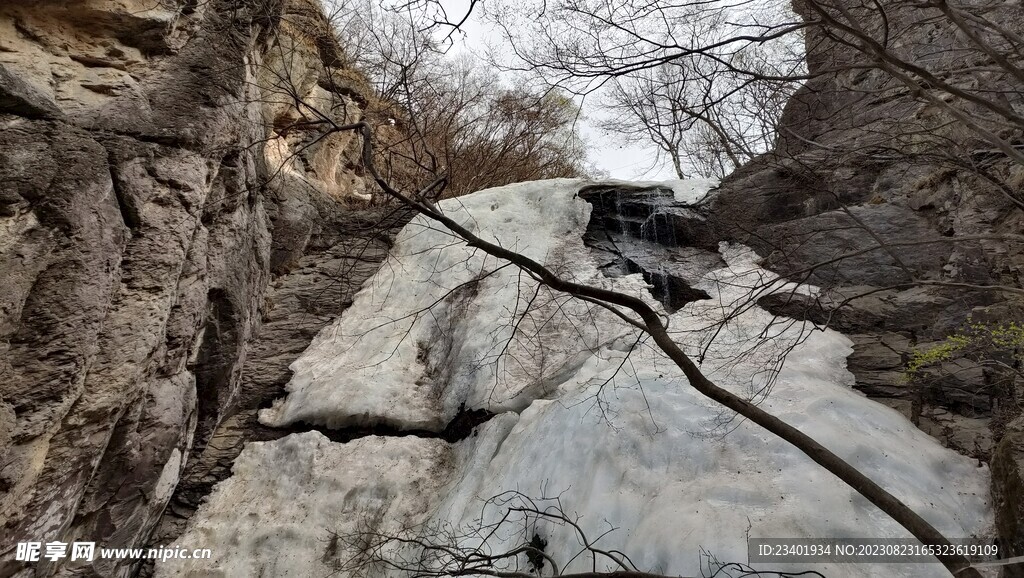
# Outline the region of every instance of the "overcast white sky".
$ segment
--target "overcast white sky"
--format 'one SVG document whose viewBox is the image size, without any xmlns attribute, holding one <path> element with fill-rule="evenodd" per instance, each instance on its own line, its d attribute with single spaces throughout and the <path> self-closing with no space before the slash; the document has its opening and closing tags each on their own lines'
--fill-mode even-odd
<svg viewBox="0 0 1024 578">
<path fill-rule="evenodd" d="M 677 178 L 670 165 L 664 162 L 654 167 L 658 152 L 652 147 L 643 147 L 624 144 L 620 138 L 613 135 L 609 135 L 593 126 L 593 122 L 583 119 L 580 130 L 588 146 L 588 155 L 590 162 L 613 178 L 628 180 L 663 180 Z M 464 35 L 455 38 L 453 50 L 463 51 L 482 56 L 488 45 L 493 45 L 501 41 L 501 35 L 490 29 L 482 20 L 478 14 L 473 14 L 463 28 Z M 451 18 L 461 18 L 468 6 L 468 0 L 445 0 L 445 6 Z M 583 114 L 591 119 L 600 118 L 601 112 L 590 99 L 596 100 L 596 95 L 583 102 Z"/>
<path fill-rule="evenodd" d="M 669 163 L 653 167 L 658 153 L 654 147 L 644 147 L 624 145 L 619 137 L 607 135 L 585 119 L 582 124 L 580 131 L 588 145 L 588 154 L 590 162 L 613 178 L 628 180 L 664 180 L 677 178 Z M 483 57 L 489 45 L 495 45 L 502 40 L 501 35 L 490 28 L 481 17 L 482 11 L 479 4 L 463 28 L 463 35 L 453 35 L 454 44 L 452 48 L 453 52 L 465 52 Z M 453 20 L 460 19 L 469 7 L 469 0 L 442 0 L 449 17 Z M 593 119 L 599 117 L 601 113 L 590 99 L 597 100 L 595 95 L 583 103 L 583 114 Z"/>
</svg>

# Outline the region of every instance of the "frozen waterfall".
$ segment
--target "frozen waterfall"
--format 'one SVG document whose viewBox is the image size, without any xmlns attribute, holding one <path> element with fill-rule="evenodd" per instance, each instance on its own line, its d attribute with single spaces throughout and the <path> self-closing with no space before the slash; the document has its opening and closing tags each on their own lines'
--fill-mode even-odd
<svg viewBox="0 0 1024 578">
<path fill-rule="evenodd" d="M 638 569 L 670 575 L 700 576 L 709 553 L 722 562 L 746 562 L 746 537 L 907 537 L 907 533 L 871 504 L 787 444 L 746 421 L 736 420 L 688 387 L 680 371 L 634 328 L 607 311 L 546 289 L 515 268 L 469 248 L 432 223 L 417 217 L 402 231 L 389 258 L 341 318 L 321 332 L 294 366 L 287 396 L 260 415 L 272 427 L 312 424 L 329 429 L 382 424 L 400 430 L 439 431 L 463 409 L 485 409 L 496 416 L 456 443 L 425 436 L 367 436 L 342 445 L 314 431 L 247 446 L 235 464 L 232 477 L 218 485 L 177 545 L 212 548 L 213 560 L 173 560 L 157 565 L 157 576 L 345 576 L 346 537 L 364 531 L 429 535 L 445 528 L 456 542 L 475 548 L 485 537 L 472 529 L 497 522 L 503 509 L 490 498 L 512 491 L 537 499 L 558 496 L 561 506 L 602 549 L 624 552 Z M 950 538 L 984 537 L 991 527 L 987 468 L 940 445 L 897 412 L 853 391 L 844 360 L 851 350 L 849 340 L 839 333 L 779 319 L 749 303 L 750 291 L 770 283 L 777 290 L 814 291 L 779 282 L 747 248 L 721 244 L 721 266 L 701 273 L 695 287 L 713 298 L 691 302 L 670 315 L 670 329 L 713 381 L 738 393 L 757 397 L 764 408 L 817 439 L 897 495 Z M 484 237 L 525 254 L 570 279 L 636 295 L 658 307 L 640 274 L 607 276 L 583 238 L 592 206 L 578 196 L 583 181 L 559 180 L 510 185 L 439 203 L 444 212 Z M 546 542 L 545 552 L 566 571 L 591 569 L 571 527 L 542 520 L 503 528 L 488 538 L 494 551 L 530 542 L 534 533 Z M 874 566 L 863 564 L 812 567 L 827 576 L 936 576 L 944 573 L 940 564 Z M 699 199 L 709 183 L 673 183 L 678 199 Z M 407 562 L 416 552 L 394 546 L 382 553 Z M 527 573 L 530 560 L 521 555 L 504 563 Z M 367 576 L 406 576 L 380 565 Z M 611 569 L 610 560 L 600 559 L 598 569 Z M 786 362 L 776 374 L 777 362 L 788 351 Z"/>
</svg>

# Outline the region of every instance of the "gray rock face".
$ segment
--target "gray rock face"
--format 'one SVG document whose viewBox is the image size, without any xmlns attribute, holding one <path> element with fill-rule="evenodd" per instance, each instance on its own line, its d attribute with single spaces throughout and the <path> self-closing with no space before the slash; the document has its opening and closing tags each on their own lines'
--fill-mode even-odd
<svg viewBox="0 0 1024 578">
<path fill-rule="evenodd" d="M 908 387 L 903 373 L 912 350 L 943 340 L 969 320 L 1002 322 L 1022 319 L 1019 293 L 976 289 L 980 286 L 1024 287 L 1024 243 L 999 237 L 1024 232 L 1024 170 L 964 125 L 950 122 L 947 113 L 863 59 L 869 59 L 811 29 L 807 40 L 809 68 L 822 74 L 809 81 L 786 107 L 778 149 L 735 171 L 712 196 L 704 215 L 711 226 L 695 238 L 706 248 L 721 239 L 734 239 L 753 246 L 772 270 L 827 289 L 819 299 L 775 294 L 759 302 L 773 312 L 827 324 L 851 336 L 856 346 L 848 364 L 861 390 L 919 418 L 921 427 L 964 452 L 1002 462 L 1005 474 L 994 477 L 995 495 L 1010 495 L 1015 464 L 1008 448 L 1017 442 L 1000 442 L 998 427 L 990 431 L 983 424 L 1003 421 L 1022 391 L 997 394 L 992 371 L 967 358 L 951 358 L 923 390 Z M 865 3 L 843 2 L 867 32 L 890 41 L 889 48 L 906 61 L 926 66 L 951 85 L 971 90 L 985 89 L 1010 110 L 1024 110 L 1024 86 L 1013 75 L 991 72 L 990 58 L 934 9 L 907 2 L 883 2 L 886 18 Z M 946 100 L 968 112 L 973 121 L 1013 143 L 1024 143 L 1022 132 L 982 107 L 947 95 Z M 1024 554 L 1019 533 L 1020 513 L 1004 501 L 999 514 L 1003 556 Z M 1019 3 L 1003 3 L 986 10 L 986 17 L 1021 34 L 1024 14 Z M 793 0 L 797 11 L 812 17 L 811 7 L 799 0 Z M 837 63 L 850 63 L 850 69 L 825 73 Z"/>
<path fill-rule="evenodd" d="M 613 276 L 640 273 L 653 288 L 652 293 L 669 311 L 675 311 L 692 301 L 711 298 L 702 290 L 692 288 L 705 273 L 725 265 L 718 252 L 690 246 L 689 228 L 703 228 L 704 223 L 693 209 L 675 201 L 673 190 L 660 187 L 647 188 L 617 185 L 598 185 L 581 189 L 580 196 L 594 206 L 584 241 L 602 261 L 601 268 L 607 276 Z"/>
<path fill-rule="evenodd" d="M 1016 176 L 1023 171 L 1002 154 L 978 155 L 993 146 L 962 126 L 949 122 L 944 113 L 877 68 L 853 66 L 850 70 L 824 74 L 811 80 L 786 107 L 777 150 L 741 168 L 718 188 L 705 213 L 710 226 L 697 240 L 707 246 L 724 238 L 749 243 L 765 258 L 764 264 L 779 273 L 826 288 L 828 294 L 815 300 L 773 295 L 761 303 L 774 312 L 813 320 L 857 336 L 858 347 L 850 362 L 860 388 L 872 395 L 909 400 L 910 393 L 899 377 L 912 348 L 939 341 L 960 328 L 970 315 L 996 317 L 1006 301 L 1020 300 L 1010 292 L 976 290 L 976 286 L 1020 287 L 1024 282 L 1024 242 L 998 238 L 1024 231 L 1024 199 Z M 897 2 L 885 4 L 894 52 L 914 63 L 923 58 L 951 84 L 971 89 L 982 85 L 1005 92 L 1007 106 L 1024 107 L 1024 88 L 1014 77 L 982 74 L 967 64 L 988 59 L 948 22 L 929 9 Z M 957 371 L 961 377 L 931 390 L 929 402 L 974 417 L 991 415 L 992 400 L 964 385 L 982 378 L 980 373 Z M 850 62 L 857 54 L 813 33 L 807 43 L 812 73 L 832 62 Z M 1024 137 L 971 103 L 964 105 L 980 122 L 1000 125 L 999 135 L 1010 140 Z M 1023 21 L 1020 6 L 1003 5 L 1002 13 L 986 15 L 1017 26 Z M 882 34 L 878 13 L 867 9 L 861 16 L 866 31 Z M 1011 189 L 999 190 L 988 181 L 995 175 Z M 796 1 L 798 11 L 811 9 Z"/>
<path fill-rule="evenodd" d="M 338 91 L 321 64 L 339 55 L 317 5 L 304 0 L 274 3 L 102 0 L 77 3 L 42 3 L 17 0 L 0 6 L 0 331 L 0 549 L 0 576 L 94 575 L 127 577 L 138 569 L 129 561 L 15 563 L 13 550 L 18 541 L 96 541 L 101 547 L 144 547 L 178 487 L 177 505 L 191 503 L 188 493 L 227 469 L 243 439 L 257 436 L 253 413 L 268 391 L 287 380 L 287 366 L 318 330 L 338 313 L 387 250 L 388 232 L 402 217 L 357 206 L 367 197 L 357 170 L 358 142 L 342 133 L 312 144 L 310 131 L 281 129 L 300 117 L 279 95 L 288 88 L 315 100 L 341 124 L 362 117 L 351 85 Z M 272 47 L 285 47 L 293 56 L 284 75 Z"/>
<path fill-rule="evenodd" d="M 370 277 L 387 255 L 392 236 L 408 218 L 401 212 L 389 214 L 378 210 L 349 210 L 334 203 L 324 203 L 311 221 L 317 228 L 305 249 L 305 253 L 290 272 L 275 277 L 266 291 L 259 332 L 247 345 L 236 398 L 219 413 L 213 426 L 196 444 L 176 492 L 151 540 L 152 545 L 170 544 L 180 534 L 189 518 L 216 483 L 228 477 L 233 463 L 247 442 L 277 439 L 293 432 L 263 426 L 258 421 L 256 411 L 282 395 L 291 374 L 288 366 L 305 350 L 317 333 L 345 310 L 364 281 Z"/>
<path fill-rule="evenodd" d="M 1003 552 L 1024 552 L 1024 419 L 1019 419 L 1007 426 L 1006 434 L 996 447 L 992 462 L 993 488 L 993 496 L 996 506 L 996 524 L 1001 557 L 1010 557 Z M 1018 565 L 1005 568 L 1002 575 L 1006 578 L 1018 578 L 1024 575 L 1024 569 Z"/>
</svg>

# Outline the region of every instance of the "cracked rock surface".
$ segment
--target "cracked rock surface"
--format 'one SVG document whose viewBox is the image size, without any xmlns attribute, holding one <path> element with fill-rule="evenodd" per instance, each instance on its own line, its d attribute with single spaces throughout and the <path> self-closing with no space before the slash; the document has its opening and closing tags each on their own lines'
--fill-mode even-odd
<svg viewBox="0 0 1024 578">
<path fill-rule="evenodd" d="M 348 305 L 350 296 L 388 249 L 390 227 L 377 212 L 358 208 L 365 186 L 353 164 L 359 145 L 343 134 L 305 148 L 289 166 L 278 166 L 306 136 L 301 130 L 280 138 L 273 130 L 295 116 L 294 110 L 270 97 L 285 64 L 266 56 L 277 42 L 296 47 L 288 78 L 345 123 L 362 117 L 353 93 L 324 80 L 321 64 L 338 46 L 321 42 L 326 24 L 316 4 L 299 0 L 274 5 L 261 3 L 117 0 L 58 3 L 14 0 L 0 6 L 0 326 L 0 576 L 130 576 L 138 570 L 129 560 L 98 560 L 90 564 L 14 562 L 17 541 L 96 541 L 99 547 L 145 547 L 167 504 L 191 504 L 190 491 L 225 475 L 243 440 L 259 437 L 254 415 L 264 391 L 286 381 L 286 366 L 317 330 Z M 266 25 L 280 22 L 270 35 Z"/>
</svg>

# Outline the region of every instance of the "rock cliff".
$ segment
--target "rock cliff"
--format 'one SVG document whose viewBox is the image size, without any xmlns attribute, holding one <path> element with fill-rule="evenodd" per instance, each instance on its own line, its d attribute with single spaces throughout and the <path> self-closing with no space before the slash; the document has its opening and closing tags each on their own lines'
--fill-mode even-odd
<svg viewBox="0 0 1024 578">
<path fill-rule="evenodd" d="M 1024 468 L 1019 419 L 1024 383 L 976 360 L 951 358 L 925 392 L 909 387 L 903 373 L 912 350 L 936 344 L 969 321 L 994 323 L 1024 320 L 1024 305 L 1019 292 L 1024 282 L 1024 169 L 921 95 L 879 69 L 877 62 L 812 29 L 806 40 L 809 70 L 820 73 L 799 90 L 784 112 L 777 150 L 742 167 L 726 180 L 704 208 L 708 226 L 689 236 L 692 244 L 708 246 L 726 238 L 754 246 L 770 269 L 829 289 L 821 300 L 780 294 L 761 300 L 761 305 L 778 314 L 815 320 L 846 333 L 855 343 L 847 364 L 857 379 L 855 388 L 914 417 L 922 428 L 963 453 L 991 462 L 1002 556 L 1022 555 L 1019 496 Z M 1024 110 L 1024 88 L 1019 79 L 994 65 L 990 56 L 934 7 L 890 1 L 883 12 L 855 3 L 845 3 L 869 34 L 886 41 L 891 54 L 929 69 L 951 86 L 980 91 L 1016 112 Z M 982 106 L 946 95 L 942 97 L 1020 150 L 1024 137 L 1019 128 L 998 119 Z M 989 6 L 985 15 L 1020 35 L 1024 21 L 1024 8 L 1017 2 Z M 801 0 L 794 0 L 794 7 L 805 19 L 818 16 Z M 993 286 L 1008 287 L 1011 291 L 979 289 Z"/>
<path fill-rule="evenodd" d="M 1000 239 L 1000 235 L 1018 235 L 1024 228 L 1024 169 L 936 107 L 878 68 L 867 55 L 858 60 L 833 39 L 813 33 L 806 40 L 811 73 L 846 64 L 850 68 L 813 77 L 785 108 L 777 150 L 741 168 L 725 181 L 706 209 L 712 224 L 703 242 L 737 238 L 754 246 L 772 269 L 832 289 L 832 301 L 812 303 L 778 297 L 763 304 L 782 314 L 813 317 L 851 335 L 857 345 L 849 363 L 861 389 L 875 397 L 907 400 L 907 392 L 898 379 L 910 348 L 946 338 L 973 313 L 978 320 L 1022 318 L 1020 293 L 977 290 L 979 286 L 1021 287 L 1024 282 L 1024 247 L 1019 240 Z M 866 8 L 860 22 L 874 35 L 892 37 L 891 52 L 910 62 L 925 62 L 953 86 L 976 88 L 983 85 L 1017 111 L 1024 107 L 1020 80 L 984 67 L 991 60 L 934 10 L 905 3 L 890 3 L 884 17 Z M 973 375 L 941 389 L 930 402 L 972 417 L 992 416 L 997 393 Z M 1004 4 L 986 17 L 1016 25 L 1024 20 L 1020 5 Z M 1022 131 L 1002 122 L 999 136 L 1024 147 Z M 1000 124 L 977 106 L 947 98 L 982 121 Z M 984 457 L 991 448 L 992 439 L 977 439 Z M 803 1 L 793 5 L 810 18 Z M 972 442 L 960 449 L 977 452 Z"/>
<path fill-rule="evenodd" d="M 242 437 L 257 437 L 252 412 L 287 379 L 287 365 L 323 324 L 347 306 L 349 296 L 387 251 L 389 225 L 368 204 L 353 134 L 337 133 L 322 139 L 300 125 L 309 113 L 294 106 L 297 96 L 339 124 L 364 118 L 366 83 L 345 66 L 317 2 L 302 0 L 277 2 L 94 0 L 63 2 L 15 1 L 0 5 L 0 337 L 0 483 L 3 527 L 0 575 L 130 575 L 137 570 L 128 563 L 107 560 L 79 566 L 43 561 L 25 568 L 12 560 L 17 541 L 86 540 L 113 547 L 144 546 L 173 495 L 172 515 L 180 515 L 198 498 L 193 494 L 225 474 Z"/>
</svg>

